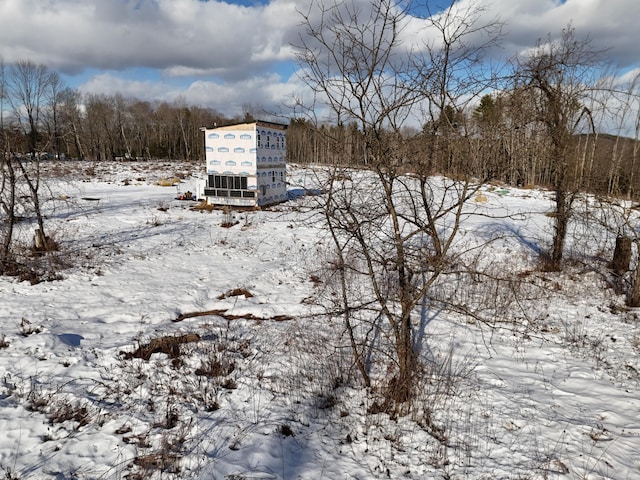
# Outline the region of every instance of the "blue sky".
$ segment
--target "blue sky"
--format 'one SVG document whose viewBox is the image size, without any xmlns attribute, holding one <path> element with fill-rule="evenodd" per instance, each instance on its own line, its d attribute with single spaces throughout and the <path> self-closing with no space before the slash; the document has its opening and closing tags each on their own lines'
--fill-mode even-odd
<svg viewBox="0 0 640 480">
<path fill-rule="evenodd" d="M 300 19 L 297 9 L 304 10 L 312 0 L 238 0 L 224 2 L 213 0 L 0 0 L 0 57 L 6 65 L 25 59 L 44 64 L 61 73 L 68 85 L 85 93 L 121 94 L 149 100 L 174 101 L 210 106 L 230 116 L 249 110 L 276 110 L 299 94 L 304 87 L 298 79 L 291 44 L 298 40 Z M 579 34 L 590 33 L 594 46 L 607 50 L 607 58 L 615 67 L 630 70 L 639 66 L 640 29 L 635 25 L 640 13 L 640 1 L 629 0 L 458 0 L 461 6 L 473 2 L 484 9 L 483 19 L 498 18 L 505 24 L 506 37 L 493 56 L 505 58 L 534 45 L 538 39 L 559 31 L 571 23 Z M 432 13 L 449 4 L 449 0 L 428 2 Z M 366 8 L 371 0 L 354 0 Z"/>
</svg>

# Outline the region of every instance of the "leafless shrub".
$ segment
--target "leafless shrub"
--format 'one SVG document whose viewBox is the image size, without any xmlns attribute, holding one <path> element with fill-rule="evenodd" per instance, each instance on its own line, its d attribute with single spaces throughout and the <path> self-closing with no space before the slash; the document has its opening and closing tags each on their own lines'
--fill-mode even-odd
<svg viewBox="0 0 640 480">
<path fill-rule="evenodd" d="M 19 323 L 20 328 L 20 332 L 22 336 L 26 337 L 31 335 L 40 333 L 43 329 L 39 326 L 34 326 L 31 321 L 23 317 L 22 318 L 20 324 Z"/>
<path fill-rule="evenodd" d="M 161 421 L 155 424 L 154 427 L 159 427 L 165 429 L 172 429 L 178 425 L 180 421 L 180 416 L 175 406 L 171 405 L 170 402 L 167 402 L 165 413 Z"/>
<path fill-rule="evenodd" d="M 92 418 L 92 414 L 86 405 L 73 403 L 67 399 L 62 399 L 55 402 L 50 408 L 48 414 L 49 422 L 52 424 L 57 424 L 69 421 L 75 422 L 74 431 L 90 423 Z"/>
<path fill-rule="evenodd" d="M 73 430 L 77 430 L 93 421 L 96 421 L 96 414 L 85 401 L 74 401 L 72 398 L 64 396 L 59 390 L 60 387 L 53 391 L 47 391 L 41 386 L 32 381 L 31 388 L 27 396 L 27 407 L 30 411 L 43 413 L 48 419 L 50 424 L 61 424 L 67 422 L 74 422 Z"/>
<path fill-rule="evenodd" d="M 282 424 L 278 427 L 277 432 L 284 437 L 291 437 L 295 436 L 294 432 L 293 431 L 289 425 L 285 424 Z"/>
<path fill-rule="evenodd" d="M 3 479 L 6 480 L 20 480 L 20 478 L 17 473 L 14 472 L 11 468 L 12 467 L 3 467 L 0 465 L 1 470 L 2 468 L 2 473 L 4 473 L 4 475 Z"/>
<path fill-rule="evenodd" d="M 163 225 L 163 221 L 157 216 L 153 216 L 152 218 L 147 221 L 147 224 L 153 227 L 157 227 Z"/>
<path fill-rule="evenodd" d="M 180 461 L 186 449 L 197 449 L 199 442 L 211 442 L 210 438 L 200 438 L 190 421 L 199 412 L 212 412 L 226 408 L 225 398 L 233 394 L 232 390 L 238 387 L 238 377 L 252 360 L 250 339 L 244 336 L 245 328 L 236 329 L 233 322 L 217 322 L 200 325 L 197 333 L 181 335 L 166 335 L 147 342 L 140 342 L 136 348 L 128 352 L 122 352 L 115 367 L 104 372 L 105 382 L 95 391 L 103 400 L 103 404 L 112 416 L 126 414 L 127 420 L 119 430 L 124 442 L 140 450 L 130 462 L 128 478 L 156 478 L 180 474 Z M 141 399 L 139 395 L 140 388 L 149 392 L 148 399 Z M 185 342 L 187 335 L 197 336 L 199 340 Z M 181 361 L 175 364 L 173 356 Z M 152 355 L 157 352 L 165 355 Z"/>
<path fill-rule="evenodd" d="M 171 454 L 167 452 L 162 451 L 134 457 L 133 463 L 137 468 L 136 470 L 127 474 L 125 478 L 132 480 L 145 480 L 149 478 L 156 472 L 176 474 L 180 472 L 179 462 L 182 457 L 176 454 Z"/>
<path fill-rule="evenodd" d="M 124 443 L 129 444 L 135 445 L 139 448 L 148 448 L 152 446 L 149 440 L 149 436 L 146 434 L 140 434 L 136 435 L 125 435 L 122 439 Z"/>
<path fill-rule="evenodd" d="M 562 322 L 563 328 L 563 340 L 568 347 L 573 351 L 593 360 L 597 367 L 606 366 L 607 362 L 606 353 L 606 345 L 603 334 L 592 335 L 582 319 L 573 319 Z"/>
<path fill-rule="evenodd" d="M 235 361 L 225 358 L 214 358 L 206 358 L 201 364 L 200 368 L 195 370 L 195 374 L 212 378 L 219 377 L 224 377 L 230 375 L 235 370 L 236 366 Z"/>
<path fill-rule="evenodd" d="M 27 396 L 27 408 L 32 411 L 37 412 L 43 412 L 49 405 L 51 401 L 52 394 L 46 394 L 43 389 L 32 382 L 31 390 L 29 392 Z"/>
<path fill-rule="evenodd" d="M 230 228 L 240 223 L 235 217 L 234 213 L 231 209 L 227 207 L 223 207 L 222 209 L 224 217 L 224 219 L 222 223 L 221 222 L 221 227 L 226 228 Z"/>
<path fill-rule="evenodd" d="M 238 385 L 235 379 L 231 378 L 226 378 L 221 382 L 221 387 L 222 387 L 228 390 L 232 390 L 237 389 Z"/>
<path fill-rule="evenodd" d="M 43 282 L 59 280 L 63 278 L 60 272 L 72 265 L 71 255 L 63 250 L 55 251 L 47 251 L 45 256 L 42 251 L 37 251 L 29 247 L 14 247 L 14 251 L 0 260 L 0 275 L 15 277 L 20 281 L 26 281 L 34 285 Z"/>
<path fill-rule="evenodd" d="M 423 365 L 417 379 L 418 386 L 411 410 L 411 418 L 437 440 L 445 444 L 448 440 L 448 434 L 446 430 L 446 421 L 440 423 L 438 412 L 449 412 L 449 404 L 468 383 L 471 378 L 475 365 L 470 358 L 463 358 L 456 361 L 453 346 L 448 351 L 431 359 Z M 445 417 L 451 413 L 442 413 Z"/>
</svg>

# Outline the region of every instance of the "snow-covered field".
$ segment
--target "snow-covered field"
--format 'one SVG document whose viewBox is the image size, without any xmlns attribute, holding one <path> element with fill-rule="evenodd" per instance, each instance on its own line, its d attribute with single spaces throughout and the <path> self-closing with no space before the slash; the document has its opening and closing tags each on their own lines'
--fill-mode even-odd
<svg viewBox="0 0 640 480">
<path fill-rule="evenodd" d="M 351 360 L 336 342 L 342 330 L 340 322 L 314 316 L 311 298 L 319 287 L 314 273 L 322 267 L 329 244 L 319 223 L 310 220 L 312 198 L 297 195 L 310 177 L 303 168 L 290 168 L 292 200 L 269 210 L 235 213 L 193 210 L 194 202 L 175 200 L 177 188 L 157 186 L 158 179 L 179 176 L 181 192 L 195 188 L 194 166 L 157 162 L 145 164 L 74 164 L 63 181 L 50 183 L 49 228 L 75 266 L 62 271 L 60 280 L 35 284 L 0 277 L 0 479 L 122 479 L 126 478 L 267 479 L 481 478 L 486 479 L 640 479 L 640 325 L 637 311 L 626 308 L 601 260 L 598 267 L 573 262 L 561 275 L 534 270 L 535 254 L 550 238 L 549 195 L 544 191 L 485 188 L 486 200 L 476 206 L 492 215 L 473 218 L 464 224 L 461 241 L 500 232 L 485 260 L 522 277 L 523 295 L 519 302 L 525 317 L 491 327 L 443 311 L 427 323 L 423 347 L 442 362 L 449 389 L 424 392 L 424 402 L 433 402 L 433 420 L 445 431 L 446 441 L 435 440 L 419 417 L 367 413 L 372 396 L 342 375 Z M 611 241 L 577 228 L 569 250 L 590 242 L 606 256 Z"/>
</svg>

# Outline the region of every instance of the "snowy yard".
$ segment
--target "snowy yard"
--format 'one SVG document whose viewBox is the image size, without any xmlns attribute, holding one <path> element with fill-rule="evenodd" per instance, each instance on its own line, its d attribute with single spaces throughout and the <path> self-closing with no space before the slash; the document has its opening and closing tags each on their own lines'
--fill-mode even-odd
<svg viewBox="0 0 640 480">
<path fill-rule="evenodd" d="M 317 309 L 309 299 L 320 286 L 315 279 L 331 245 L 319 223 L 312 221 L 311 197 L 298 196 L 270 210 L 235 213 L 193 210 L 195 202 L 175 200 L 176 188 L 156 185 L 183 167 L 166 162 L 147 169 L 132 162 L 72 171 L 64 181 L 55 182 L 49 202 L 49 227 L 75 265 L 60 272 L 61 280 L 34 284 L 0 277 L 0 479 L 108 479 L 179 478 L 208 479 L 374 479 L 378 478 L 539 479 L 640 479 L 640 324 L 637 311 L 624 306 L 624 297 L 614 292 L 607 268 L 574 262 L 561 275 L 534 269 L 534 255 L 549 239 L 549 196 L 545 191 L 486 188 L 484 201 L 476 206 L 489 214 L 464 223 L 460 242 L 498 235 L 489 247 L 485 261 L 522 279 L 521 313 L 514 311 L 512 322 L 488 326 L 448 312 L 427 312 L 422 349 L 441 364 L 450 387 L 446 392 L 424 391 L 424 403 L 433 402 L 433 420 L 443 429 L 446 441 L 436 439 L 415 415 L 393 417 L 369 411 L 371 395 L 343 375 L 352 360 L 337 340 L 343 329 L 341 322 L 312 315 Z M 311 177 L 295 166 L 290 171 L 291 193 L 297 193 Z M 180 190 L 194 189 L 195 181 L 187 168 Z M 611 240 L 595 239 L 607 255 Z M 574 248 L 585 240 L 577 227 Z"/>
</svg>

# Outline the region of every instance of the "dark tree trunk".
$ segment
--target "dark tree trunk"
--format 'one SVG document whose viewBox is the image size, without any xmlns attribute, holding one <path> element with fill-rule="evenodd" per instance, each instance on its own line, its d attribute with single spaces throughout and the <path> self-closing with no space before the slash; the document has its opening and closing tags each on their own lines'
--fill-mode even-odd
<svg viewBox="0 0 640 480">
<path fill-rule="evenodd" d="M 6 223 L 7 222 L 5 236 L 3 240 L 1 261 L 5 262 L 9 259 L 13 238 L 14 228 L 16 221 L 15 209 L 16 207 L 16 176 L 12 158 L 8 158 L 5 162 L 7 169 L 9 183 L 8 184 L 8 199 L 3 205 L 7 216 Z"/>
<path fill-rule="evenodd" d="M 609 267 L 615 272 L 620 274 L 629 270 L 632 252 L 632 242 L 630 237 L 622 236 L 617 236 L 613 257 Z"/>
<path fill-rule="evenodd" d="M 638 261 L 635 270 L 633 285 L 630 293 L 627 299 L 627 305 L 631 307 L 640 307 L 640 261 Z"/>
<path fill-rule="evenodd" d="M 567 196 L 566 192 L 562 189 L 558 188 L 556 192 L 555 229 L 552 246 L 552 250 L 547 262 L 546 269 L 550 271 L 560 271 L 563 257 L 566 234 L 571 212 L 570 200 Z"/>
</svg>

